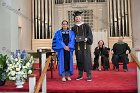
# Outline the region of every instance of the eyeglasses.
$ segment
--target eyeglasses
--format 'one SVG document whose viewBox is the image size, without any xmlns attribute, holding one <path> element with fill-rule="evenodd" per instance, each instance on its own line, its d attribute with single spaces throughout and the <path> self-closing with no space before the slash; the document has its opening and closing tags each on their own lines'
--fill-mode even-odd
<svg viewBox="0 0 140 93">
<path fill-rule="evenodd" d="M 61 24 L 64 25 L 69 25 L 67 24 Z"/>
</svg>

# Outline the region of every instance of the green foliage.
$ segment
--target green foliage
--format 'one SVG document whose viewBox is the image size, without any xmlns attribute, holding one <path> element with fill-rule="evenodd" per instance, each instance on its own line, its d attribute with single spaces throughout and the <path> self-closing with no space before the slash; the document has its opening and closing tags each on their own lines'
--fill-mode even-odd
<svg viewBox="0 0 140 93">
<path fill-rule="evenodd" d="M 0 65 L 4 67 L 6 66 L 7 55 L 4 55 L 0 54 Z"/>
<path fill-rule="evenodd" d="M 0 54 L 0 80 L 3 79 L 4 75 L 3 77 L 3 73 L 7 70 L 6 69 L 7 64 L 6 66 L 7 55 L 4 55 Z"/>
</svg>

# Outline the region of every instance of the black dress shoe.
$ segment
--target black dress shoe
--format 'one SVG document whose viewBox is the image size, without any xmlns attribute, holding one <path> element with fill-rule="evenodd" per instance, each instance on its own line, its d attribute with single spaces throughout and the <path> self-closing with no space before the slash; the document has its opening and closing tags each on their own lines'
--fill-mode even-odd
<svg viewBox="0 0 140 93">
<path fill-rule="evenodd" d="M 88 76 L 87 81 L 92 81 L 92 77 L 90 76 Z"/>
<path fill-rule="evenodd" d="M 84 78 L 82 76 L 78 76 L 76 79 L 76 80 L 80 80 Z"/>
</svg>

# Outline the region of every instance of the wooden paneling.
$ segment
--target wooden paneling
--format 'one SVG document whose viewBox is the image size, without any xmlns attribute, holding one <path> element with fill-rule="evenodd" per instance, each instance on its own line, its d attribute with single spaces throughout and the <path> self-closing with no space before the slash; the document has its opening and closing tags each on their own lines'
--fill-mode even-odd
<svg viewBox="0 0 140 93">
<path fill-rule="evenodd" d="M 32 50 L 36 50 L 40 48 L 44 49 L 45 48 L 51 49 L 52 45 L 52 39 L 32 39 Z"/>
<path fill-rule="evenodd" d="M 112 50 L 112 48 L 115 42 L 116 43 L 117 42 L 119 37 L 109 37 L 109 46 Z M 122 40 L 128 44 L 131 49 L 132 47 L 132 38 L 128 37 L 124 37 L 124 40 Z"/>
</svg>

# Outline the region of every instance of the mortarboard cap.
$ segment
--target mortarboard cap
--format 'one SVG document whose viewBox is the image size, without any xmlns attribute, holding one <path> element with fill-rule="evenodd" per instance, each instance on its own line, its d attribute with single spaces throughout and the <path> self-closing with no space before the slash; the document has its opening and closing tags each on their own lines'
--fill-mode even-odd
<svg viewBox="0 0 140 93">
<path fill-rule="evenodd" d="M 74 15 L 74 17 L 79 16 L 84 12 L 81 11 L 74 11 L 73 17 Z"/>
</svg>

